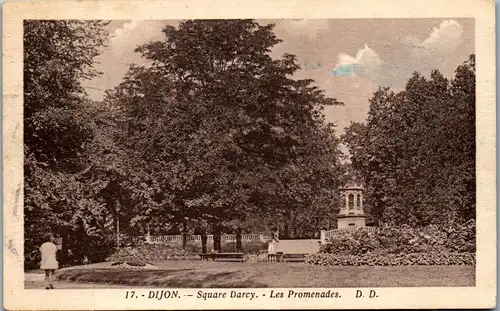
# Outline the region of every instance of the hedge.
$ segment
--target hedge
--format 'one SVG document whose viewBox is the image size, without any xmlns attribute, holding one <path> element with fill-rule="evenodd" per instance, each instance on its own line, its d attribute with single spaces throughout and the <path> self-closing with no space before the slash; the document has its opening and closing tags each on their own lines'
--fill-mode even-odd
<svg viewBox="0 0 500 311">
<path fill-rule="evenodd" d="M 429 253 L 388 254 L 339 255 L 320 253 L 307 255 L 305 261 L 307 263 L 312 265 L 331 266 L 381 266 L 436 265 L 475 265 L 475 253 L 453 253 L 431 252 Z"/>
<path fill-rule="evenodd" d="M 382 228 L 374 232 L 370 232 L 363 230 L 359 230 L 351 232 L 342 232 L 329 239 L 327 243 L 320 248 L 320 253 L 325 253 L 343 255 L 360 255 L 368 253 L 389 254 L 401 254 L 437 252 L 454 253 L 475 253 L 475 239 L 476 229 L 475 222 L 472 220 L 464 224 L 451 227 L 430 226 L 423 228 L 412 228 L 408 227 L 392 228 Z"/>
</svg>

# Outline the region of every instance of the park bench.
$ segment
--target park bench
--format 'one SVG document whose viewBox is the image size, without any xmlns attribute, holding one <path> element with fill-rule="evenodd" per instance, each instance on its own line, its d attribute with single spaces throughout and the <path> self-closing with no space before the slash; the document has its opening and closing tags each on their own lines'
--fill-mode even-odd
<svg viewBox="0 0 500 311">
<path fill-rule="evenodd" d="M 212 259 L 212 261 L 214 261 L 218 259 L 225 260 L 229 260 L 244 261 L 244 254 L 242 253 L 207 253 L 198 255 L 201 257 L 201 260 L 207 260 Z"/>
<path fill-rule="evenodd" d="M 280 261 L 289 262 L 304 262 L 305 260 L 306 254 L 283 254 Z"/>
</svg>

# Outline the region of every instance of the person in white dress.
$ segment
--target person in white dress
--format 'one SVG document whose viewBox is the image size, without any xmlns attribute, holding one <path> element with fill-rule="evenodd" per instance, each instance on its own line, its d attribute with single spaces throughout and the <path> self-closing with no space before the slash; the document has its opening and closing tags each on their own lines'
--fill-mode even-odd
<svg viewBox="0 0 500 311">
<path fill-rule="evenodd" d="M 273 262 L 275 262 L 277 258 L 276 252 L 277 246 L 277 240 L 274 238 L 272 238 L 268 245 L 268 261 Z"/>
<path fill-rule="evenodd" d="M 41 258 L 40 268 L 45 271 L 45 275 L 46 289 L 54 289 L 53 282 L 53 275 L 56 269 L 58 269 L 58 262 L 56 258 L 57 248 L 54 243 L 55 239 L 53 234 L 49 233 L 44 235 L 44 243 L 40 246 Z"/>
</svg>

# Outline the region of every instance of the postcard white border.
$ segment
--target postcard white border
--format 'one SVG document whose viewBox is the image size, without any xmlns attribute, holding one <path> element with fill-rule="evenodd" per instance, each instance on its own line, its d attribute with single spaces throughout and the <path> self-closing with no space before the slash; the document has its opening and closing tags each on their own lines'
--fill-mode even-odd
<svg viewBox="0 0 500 311">
<path fill-rule="evenodd" d="M 314 308 L 352 309 L 395 308 L 485 308 L 494 307 L 496 302 L 496 123 L 495 84 L 495 17 L 494 2 L 485 0 L 443 0 L 423 1 L 391 0 L 366 1 L 356 0 L 292 0 L 270 1 L 258 0 L 126 1 L 107 0 L 103 1 L 67 1 L 7 2 L 3 6 L 3 113 L 4 219 L 4 307 L 11 310 L 154 309 L 238 309 L 266 308 L 273 309 L 289 308 L 293 309 Z M 23 254 L 23 150 L 22 146 L 23 130 L 22 78 L 23 74 L 22 49 L 22 23 L 24 19 L 94 19 L 117 20 L 208 18 L 250 18 L 263 19 L 286 18 L 475 18 L 475 36 L 477 79 L 477 245 L 476 286 L 467 288 L 377 288 L 378 299 L 354 299 L 355 288 L 336 289 L 343 295 L 343 299 L 278 299 L 254 300 L 243 303 L 233 299 L 202 301 L 194 298 L 164 301 L 142 300 L 133 301 L 124 299 L 126 289 L 93 289 L 48 291 L 24 289 Z M 197 289 L 178 289 L 183 293 L 196 295 Z M 270 289 L 253 289 L 259 295 Z"/>
</svg>

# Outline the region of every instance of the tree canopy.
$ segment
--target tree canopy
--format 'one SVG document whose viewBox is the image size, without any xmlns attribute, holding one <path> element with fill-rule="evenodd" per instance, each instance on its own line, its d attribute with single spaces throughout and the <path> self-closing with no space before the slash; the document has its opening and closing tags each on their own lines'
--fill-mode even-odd
<svg viewBox="0 0 500 311">
<path fill-rule="evenodd" d="M 351 154 L 352 167 L 360 173 L 370 191 L 368 196 L 374 218 L 394 224 L 425 225 L 433 223 L 442 224 L 450 224 L 475 218 L 475 56 L 471 55 L 468 61 L 457 68 L 455 76 L 452 80 L 446 79 L 438 70 L 434 71 L 428 79 L 415 72 L 407 83 L 404 91 L 396 93 L 387 88 L 380 88 L 371 99 L 367 122 L 363 124 L 355 123 L 348 128 L 343 138 Z"/>
<path fill-rule="evenodd" d="M 86 98 L 81 82 L 98 74 L 92 67 L 94 57 L 99 54 L 99 48 L 104 44 L 108 34 L 104 27 L 106 23 L 99 21 L 24 21 L 24 193 L 25 245 L 27 264 L 36 262 L 37 246 L 45 232 L 55 232 L 65 239 L 65 256 L 68 261 L 79 261 L 92 247 L 106 244 L 106 227 L 108 212 L 96 192 L 107 182 L 101 178 L 88 177 L 88 173 L 93 169 L 92 161 L 91 150 L 95 143 L 95 124 L 91 117 L 92 105 Z M 99 249 L 93 249 L 94 254 L 99 258 Z"/>
<path fill-rule="evenodd" d="M 335 137 L 333 126 L 325 122 L 322 110 L 324 106 L 342 104 L 324 96 L 322 91 L 312 86 L 310 80 L 295 80 L 289 77 L 299 68 L 294 56 L 285 54 L 282 59 L 274 60 L 268 55 L 271 47 L 280 42 L 272 31 L 273 25 L 262 26 L 251 20 L 197 20 L 182 22 L 178 28 L 168 26 L 164 28 L 165 39 L 138 47 L 137 51 L 151 62 L 149 66 L 133 66 L 122 83 L 107 95 L 106 101 L 122 113 L 127 130 L 122 145 L 133 160 L 143 188 L 134 192 L 150 194 L 148 201 L 142 200 L 147 207 L 137 214 L 142 218 L 161 215 L 174 221 L 202 220 L 216 226 L 243 227 L 249 215 L 258 215 L 271 225 L 278 226 L 295 210 L 306 209 L 313 201 L 326 200 L 331 203 L 339 182 L 334 173 L 339 169 L 339 139 Z M 303 211 L 303 217 L 311 211 Z"/>
</svg>

